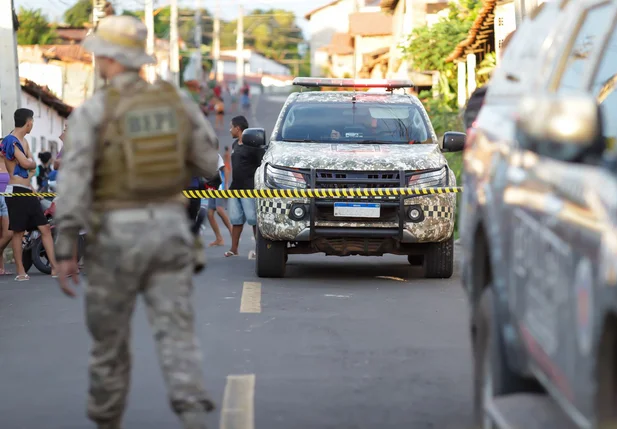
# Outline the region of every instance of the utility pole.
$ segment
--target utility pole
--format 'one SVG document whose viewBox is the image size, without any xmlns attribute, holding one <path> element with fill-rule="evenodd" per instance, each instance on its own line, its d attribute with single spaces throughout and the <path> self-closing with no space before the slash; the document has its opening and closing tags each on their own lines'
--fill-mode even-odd
<svg viewBox="0 0 617 429">
<path fill-rule="evenodd" d="M 242 5 L 239 5 L 239 14 L 237 22 L 236 54 L 236 75 L 237 87 L 239 90 L 242 86 L 244 78 L 244 60 L 243 56 L 244 48 L 244 32 L 243 17 L 244 13 Z"/>
<path fill-rule="evenodd" d="M 213 26 L 213 37 L 212 54 L 213 62 L 215 69 L 215 81 L 220 82 L 223 78 L 223 65 L 220 59 L 220 1 L 218 0 L 216 2 L 215 14 Z"/>
<path fill-rule="evenodd" d="M 179 55 L 178 32 L 178 0 L 171 0 L 170 21 L 170 64 L 171 80 L 176 86 L 180 86 L 179 75 Z"/>
<path fill-rule="evenodd" d="M 2 2 L 2 9 L 0 13 L 0 30 L 3 36 L 0 42 L 0 53 L 3 59 L 0 66 L 0 101 L 1 129 L 2 136 L 6 136 L 14 127 L 14 121 L 13 117 L 14 111 L 21 106 L 21 89 L 19 77 L 18 60 L 17 52 L 16 27 L 17 22 L 14 13 L 13 1 L 6 0 Z"/>
<path fill-rule="evenodd" d="M 195 40 L 195 44 L 197 49 L 196 54 L 197 61 L 196 80 L 201 84 L 203 83 L 202 74 L 202 64 L 203 64 L 201 51 L 202 43 L 202 38 L 201 15 L 201 0 L 195 0 L 195 35 L 194 33 Z"/>
<path fill-rule="evenodd" d="M 96 31 L 99 22 L 105 15 L 105 7 L 106 3 L 105 0 L 93 0 L 93 29 L 90 31 Z M 92 65 L 93 83 L 92 87 L 94 92 L 102 86 L 104 82 L 97 73 L 95 57 L 92 54 Z"/>
<path fill-rule="evenodd" d="M 147 52 L 150 56 L 155 54 L 154 45 L 155 41 L 154 34 L 154 15 L 153 0 L 145 0 L 145 8 L 144 12 L 145 24 L 148 30 L 147 39 Z M 146 65 L 146 80 L 151 83 L 156 80 L 156 70 L 154 65 Z"/>
</svg>

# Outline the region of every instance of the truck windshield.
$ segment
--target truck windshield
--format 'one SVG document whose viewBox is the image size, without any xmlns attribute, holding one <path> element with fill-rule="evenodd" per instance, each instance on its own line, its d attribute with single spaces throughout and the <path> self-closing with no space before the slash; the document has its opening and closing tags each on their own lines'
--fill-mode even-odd
<svg viewBox="0 0 617 429">
<path fill-rule="evenodd" d="M 363 143 L 403 144 L 418 143 L 433 143 L 432 137 L 420 107 L 412 104 L 401 104 L 370 102 L 339 102 L 335 103 L 321 102 L 303 103 L 292 104 L 286 113 L 277 136 L 277 140 L 293 142 Z"/>
</svg>

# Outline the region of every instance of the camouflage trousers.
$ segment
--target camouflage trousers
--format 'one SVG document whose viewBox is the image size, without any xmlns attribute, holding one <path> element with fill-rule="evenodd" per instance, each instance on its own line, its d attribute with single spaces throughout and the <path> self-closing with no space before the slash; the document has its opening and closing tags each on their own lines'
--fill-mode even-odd
<svg viewBox="0 0 617 429">
<path fill-rule="evenodd" d="M 143 296 L 149 321 L 153 331 L 159 360 L 168 389 L 172 409 L 180 416 L 186 429 L 204 429 L 206 424 L 200 420 L 214 407 L 207 397 L 203 382 L 201 349 L 194 331 L 194 315 L 191 301 L 192 289 L 194 239 L 183 207 L 159 207 L 109 212 L 103 215 L 100 229 L 95 240 L 86 246 L 86 320 L 93 342 L 89 368 L 90 380 L 88 416 L 102 428 L 118 429 L 126 404 L 131 368 L 130 337 L 130 323 L 138 294 Z"/>
</svg>

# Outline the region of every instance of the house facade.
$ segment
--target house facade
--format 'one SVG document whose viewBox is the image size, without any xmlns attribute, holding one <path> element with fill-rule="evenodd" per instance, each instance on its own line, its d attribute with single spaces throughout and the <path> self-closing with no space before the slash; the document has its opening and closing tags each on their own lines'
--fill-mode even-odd
<svg viewBox="0 0 617 429">
<path fill-rule="evenodd" d="M 33 129 L 27 138 L 29 142 L 35 160 L 38 162 L 38 154 L 42 152 L 48 151 L 52 153 L 54 159 L 62 147 L 62 143 L 59 138 L 62 133 L 66 121 L 73 108 L 54 95 L 50 89 L 44 86 L 39 85 L 27 79 L 20 78 L 21 90 L 21 107 L 31 109 L 34 113 L 34 118 Z"/>
<path fill-rule="evenodd" d="M 392 16 L 384 13 L 383 13 L 378 6 L 363 9 L 350 15 L 350 26 L 349 33 L 354 39 L 355 68 L 356 76 L 364 78 L 384 78 L 387 72 L 387 58 L 380 62 L 379 60 L 389 49 L 392 43 Z"/>
<path fill-rule="evenodd" d="M 460 108 L 464 107 L 469 97 L 476 88 L 476 74 L 478 66 L 488 54 L 495 53 L 495 65 L 499 65 L 499 60 L 502 53 L 502 44 L 505 38 L 517 28 L 517 24 L 537 7 L 547 0 L 485 0 L 484 4 L 472 26 L 466 39 L 460 42 L 453 52 L 444 60 L 448 62 L 456 62 L 458 70 L 458 104 Z"/>
<path fill-rule="evenodd" d="M 412 64 L 408 63 L 403 56 L 400 46 L 406 43 L 414 28 L 434 25 L 447 11 L 449 0 L 381 0 L 380 5 L 381 9 L 392 16 L 392 39 L 389 48 L 386 77 L 404 79 L 411 78 L 418 87 L 431 87 L 436 76 L 434 72 L 413 70 Z"/>
<path fill-rule="evenodd" d="M 305 15 L 305 19 L 309 20 L 311 67 L 311 76 L 320 77 L 325 75 L 325 71 L 329 66 L 329 58 L 331 54 L 329 47 L 335 34 L 349 34 L 349 16 L 359 8 L 356 0 L 335 0 L 320 6 Z"/>
<path fill-rule="evenodd" d="M 311 51 L 311 76 L 349 77 L 367 77 L 375 75 L 382 76 L 382 67 L 376 67 L 375 57 L 382 53 L 383 49 L 391 43 L 392 31 L 392 17 L 383 13 L 380 7 L 380 0 L 338 0 L 324 5 L 308 13 L 305 18 L 309 20 L 311 35 L 310 43 Z"/>
<path fill-rule="evenodd" d="M 65 102 L 72 106 L 77 106 L 92 95 L 93 73 L 91 54 L 84 50 L 80 45 L 88 32 L 88 28 L 64 28 L 58 30 L 61 41 L 65 44 L 49 45 L 18 45 L 19 76 L 48 87 Z M 169 42 L 161 39 L 155 39 L 156 73 L 164 79 L 170 79 L 169 66 Z"/>
</svg>

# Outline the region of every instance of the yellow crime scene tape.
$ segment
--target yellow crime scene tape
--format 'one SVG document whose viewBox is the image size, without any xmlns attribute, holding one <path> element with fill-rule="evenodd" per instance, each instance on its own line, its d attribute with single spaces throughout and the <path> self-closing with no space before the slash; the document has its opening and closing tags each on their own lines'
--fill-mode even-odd
<svg viewBox="0 0 617 429">
<path fill-rule="evenodd" d="M 348 197 L 371 197 L 394 196 L 410 196 L 429 195 L 453 193 L 460 193 L 464 189 L 461 187 L 437 187 L 433 188 L 368 188 L 346 189 L 279 189 L 225 190 L 183 190 L 184 197 L 195 199 L 196 198 L 221 198 L 225 199 L 232 198 L 325 198 Z M 56 193 L 0 193 L 1 196 L 12 197 L 26 196 L 49 197 L 55 197 Z"/>
</svg>

